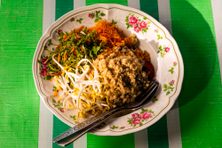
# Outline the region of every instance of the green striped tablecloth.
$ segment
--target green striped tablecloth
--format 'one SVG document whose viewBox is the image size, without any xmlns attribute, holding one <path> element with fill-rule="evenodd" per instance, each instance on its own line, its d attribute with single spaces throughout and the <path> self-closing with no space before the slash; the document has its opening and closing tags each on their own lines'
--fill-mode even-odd
<svg viewBox="0 0 222 148">
<path fill-rule="evenodd" d="M 68 128 L 45 108 L 40 100 L 35 88 L 32 73 L 32 60 L 36 45 L 43 32 L 52 22 L 60 17 L 67 12 L 78 7 L 102 2 L 126 5 L 140 9 L 157 19 L 169 29 L 178 43 L 184 60 L 185 74 L 182 91 L 174 108 L 158 122 L 149 128 L 134 134 L 116 137 L 104 136 L 97 136 L 90 134 L 84 136 L 73 144 L 67 147 L 84 148 L 139 148 L 158 147 L 162 148 L 169 147 L 175 148 L 186 147 L 208 148 L 209 147 L 222 147 L 222 87 L 220 79 L 220 62 L 222 66 L 222 0 L 36 0 L 0 0 L 0 148 L 58 148 L 58 146 L 52 143 L 52 138 Z"/>
</svg>

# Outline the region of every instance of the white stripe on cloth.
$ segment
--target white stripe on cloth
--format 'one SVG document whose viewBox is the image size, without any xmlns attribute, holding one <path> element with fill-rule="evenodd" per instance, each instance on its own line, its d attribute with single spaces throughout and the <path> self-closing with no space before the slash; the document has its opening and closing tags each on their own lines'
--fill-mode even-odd
<svg viewBox="0 0 222 148">
<path fill-rule="evenodd" d="M 172 148 L 182 148 L 181 136 L 180 127 L 179 111 L 178 108 L 178 102 L 176 102 L 174 106 L 167 114 L 167 125 L 168 131 L 169 147 Z"/>
<path fill-rule="evenodd" d="M 148 148 L 148 140 L 147 129 L 145 129 L 141 131 L 135 133 L 134 136 L 135 148 Z M 138 9 L 140 9 L 140 0 L 128 0 L 128 6 Z"/>
<path fill-rule="evenodd" d="M 53 121 L 53 116 L 51 112 L 47 109 L 42 101 L 42 99 L 40 99 L 40 103 L 39 124 L 39 130 L 38 147 L 41 148 L 51 148 L 52 146 L 52 139 Z M 55 21 L 55 0 L 44 0 L 43 3 L 43 25 L 42 23 L 43 29 L 43 34 L 46 30 L 50 25 L 52 23 Z"/>
<path fill-rule="evenodd" d="M 168 32 L 172 32 L 171 25 L 171 15 L 170 8 L 170 4 L 169 0 L 158 0 L 158 6 L 159 20 L 161 23 L 162 24 L 170 31 Z"/>
<path fill-rule="evenodd" d="M 138 9 L 140 9 L 140 0 L 128 0 L 128 6 L 131 7 Z"/>
<path fill-rule="evenodd" d="M 87 148 L 87 134 L 84 135 L 75 141 L 73 145 L 73 148 Z"/>
<path fill-rule="evenodd" d="M 180 123 L 179 117 L 178 102 L 176 102 L 174 106 L 167 114 L 167 121 L 168 135 L 169 147 L 172 148 L 182 148 L 181 138 Z M 169 31 L 170 32 L 172 33 L 171 22 L 170 2 L 169 0 L 168 0 L 158 0 L 158 4 L 159 20 Z"/>
<path fill-rule="evenodd" d="M 222 9 L 222 0 L 211 0 L 212 7 L 213 13 L 214 23 L 216 38 L 216 43 L 218 51 L 220 66 L 221 82 L 222 84 L 222 11 L 221 13 Z"/>
<path fill-rule="evenodd" d="M 73 148 L 87 148 L 87 134 L 84 135 L 77 140 L 73 143 Z M 73 6 L 74 4 L 73 8 L 75 9 L 86 5 L 86 4 L 85 0 L 73 0 Z"/>
<path fill-rule="evenodd" d="M 144 130 L 134 133 L 135 148 L 148 148 L 148 140 L 147 129 L 144 129 Z"/>
<path fill-rule="evenodd" d="M 38 148 L 52 148 L 52 138 L 53 122 L 53 116 L 51 112 L 50 113 L 48 109 L 47 109 L 42 101 L 41 99 L 40 104 L 40 110 L 39 117 L 40 115 L 39 122 L 39 131 L 38 144 Z"/>
<path fill-rule="evenodd" d="M 43 34 L 49 26 L 55 21 L 55 0 L 44 0 L 43 7 Z"/>
<path fill-rule="evenodd" d="M 74 7 L 73 8 L 75 9 L 80 7 L 85 6 L 86 3 L 85 0 L 73 0 Z"/>
</svg>

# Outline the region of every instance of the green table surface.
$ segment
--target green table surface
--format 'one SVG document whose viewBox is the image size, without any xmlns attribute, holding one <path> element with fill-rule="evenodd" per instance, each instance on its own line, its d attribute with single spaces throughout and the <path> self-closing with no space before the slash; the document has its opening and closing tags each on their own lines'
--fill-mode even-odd
<svg viewBox="0 0 222 148">
<path fill-rule="evenodd" d="M 166 115 L 154 125 L 138 133 L 115 137 L 109 136 L 99 136 L 87 134 L 78 141 L 67 147 L 84 148 L 143 148 L 188 147 L 207 148 L 222 147 L 222 88 L 220 74 L 219 54 L 218 42 L 220 37 L 215 30 L 219 30 L 216 22 L 215 14 L 219 12 L 212 9 L 215 4 L 216 0 L 111 0 L 36 0 L 0 0 L 0 148 L 33 148 L 37 147 L 46 148 L 58 148 L 57 144 L 52 144 L 52 138 L 68 128 L 67 126 L 54 116 L 49 113 L 40 102 L 40 98 L 35 88 L 32 73 L 32 60 L 37 43 L 45 29 L 50 23 L 47 12 L 53 11 L 52 21 L 57 19 L 67 12 L 76 8 L 76 7 L 98 3 L 115 3 L 135 7 L 149 14 L 164 24 L 171 32 L 178 44 L 184 61 L 184 80 L 182 90 L 175 107 Z M 41 118 L 43 114 L 47 114 L 49 118 Z M 222 15 L 222 8 L 220 14 L 216 17 Z"/>
</svg>

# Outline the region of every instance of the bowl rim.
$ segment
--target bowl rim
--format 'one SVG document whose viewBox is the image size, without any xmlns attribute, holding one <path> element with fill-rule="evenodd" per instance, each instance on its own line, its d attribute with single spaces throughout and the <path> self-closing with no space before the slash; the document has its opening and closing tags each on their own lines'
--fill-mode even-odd
<svg viewBox="0 0 222 148">
<path fill-rule="evenodd" d="M 53 114 L 54 115 L 61 120 L 61 121 L 70 126 L 74 125 L 67 120 L 63 120 L 66 118 L 60 114 L 53 109 L 48 103 L 47 100 L 48 100 L 47 96 L 45 96 L 41 90 L 38 84 L 38 78 L 36 70 L 36 67 L 38 59 L 37 55 L 38 55 L 42 52 L 40 46 L 41 48 L 41 44 L 43 44 L 43 40 L 51 36 L 51 34 L 53 30 L 60 23 L 65 20 L 70 16 L 82 11 L 86 11 L 93 8 L 104 8 L 108 9 L 115 8 L 120 8 L 125 10 L 126 11 L 132 11 L 144 16 L 145 16 L 152 22 L 157 26 L 164 32 L 166 37 L 171 41 L 175 49 L 175 51 L 178 57 L 178 64 L 180 64 L 180 73 L 178 81 L 177 88 L 174 94 L 174 95 L 169 98 L 169 103 L 165 109 L 159 115 L 154 118 L 156 119 L 152 121 L 154 122 L 149 122 L 149 125 L 141 126 L 133 129 L 129 129 L 128 131 L 115 132 L 111 131 L 113 132 L 104 133 L 104 131 L 100 132 L 100 131 L 93 132 L 93 134 L 98 135 L 114 136 L 123 135 L 136 132 L 146 128 L 154 124 L 155 123 L 167 113 L 173 106 L 179 95 L 181 91 L 183 81 L 184 77 L 184 65 L 182 57 L 178 46 L 175 40 L 171 35 L 167 29 L 155 19 L 151 16 L 147 14 L 140 10 L 126 6 L 121 5 L 117 4 L 107 3 L 105 3 L 101 4 L 97 4 L 81 7 L 71 11 L 65 14 L 58 19 L 50 25 L 42 35 L 37 44 L 33 58 L 32 65 L 32 70 L 35 86 L 40 97 L 44 104 Z"/>
</svg>

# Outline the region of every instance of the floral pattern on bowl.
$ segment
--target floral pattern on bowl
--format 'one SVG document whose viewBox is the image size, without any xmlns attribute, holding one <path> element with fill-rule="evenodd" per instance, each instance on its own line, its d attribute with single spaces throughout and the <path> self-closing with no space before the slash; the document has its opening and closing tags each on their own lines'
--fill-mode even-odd
<svg viewBox="0 0 222 148">
<path fill-rule="evenodd" d="M 144 122 L 152 118 L 154 114 L 155 113 L 151 110 L 146 109 L 142 108 L 140 111 L 140 113 L 135 113 L 131 114 L 131 118 L 129 118 L 127 122 L 132 126 L 142 126 Z"/>
<path fill-rule="evenodd" d="M 161 85 L 162 89 L 158 96 L 153 99 L 141 109 L 129 114 L 122 116 L 107 124 L 103 127 L 93 132 L 94 134 L 101 135 L 122 135 L 135 132 L 141 130 L 150 126 L 156 122 L 170 110 L 177 98 L 180 92 L 182 84 L 184 71 L 182 58 L 178 47 L 175 41 L 167 30 L 163 26 L 150 16 L 138 10 L 124 6 L 112 4 L 99 4 L 85 7 L 75 10 L 68 13 L 55 22 L 41 38 L 37 46 L 33 61 L 33 71 L 34 79 L 37 90 L 43 101 L 50 111 L 62 121 L 70 126 L 76 125 L 75 118 L 75 112 L 64 112 L 60 104 L 55 104 L 50 97 L 53 92 L 51 83 L 48 81 L 41 78 L 40 73 L 44 73 L 44 70 L 40 72 L 40 65 L 38 62 L 41 57 L 45 55 L 46 51 L 45 49 L 53 50 L 57 41 L 56 37 L 59 30 L 67 31 L 68 32 L 83 25 L 90 26 L 94 25 L 94 23 L 101 19 L 105 19 L 115 24 L 126 34 L 135 34 L 142 43 L 142 41 L 146 44 L 143 50 L 147 50 L 151 56 L 151 60 L 154 65 L 156 73 L 156 78 Z"/>
<path fill-rule="evenodd" d="M 150 22 L 148 21 L 146 17 L 141 18 L 137 17 L 132 14 L 131 14 L 127 16 L 126 16 L 125 20 L 127 28 L 131 28 L 132 27 L 134 31 L 138 33 L 138 32 L 142 32 L 143 33 L 147 32 L 149 25 Z"/>
</svg>

